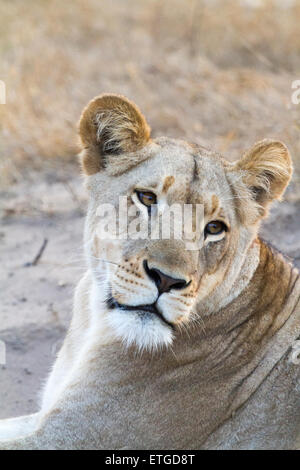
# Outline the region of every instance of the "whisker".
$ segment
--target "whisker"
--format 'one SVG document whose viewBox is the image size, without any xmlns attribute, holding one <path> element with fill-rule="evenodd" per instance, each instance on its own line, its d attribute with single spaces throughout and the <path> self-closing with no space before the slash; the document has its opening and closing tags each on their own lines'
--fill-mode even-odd
<svg viewBox="0 0 300 470">
<path fill-rule="evenodd" d="M 205 323 L 202 317 L 197 311 L 193 310 L 192 311 L 191 313 L 194 315 L 191 317 L 191 321 L 196 324 L 201 326 L 204 334 L 206 335 L 207 334 L 205 326 Z"/>
<path fill-rule="evenodd" d="M 104 263 L 112 264 L 118 266 L 119 266 L 119 263 L 114 262 L 101 258 L 94 257 L 94 259 L 98 260 L 99 261 L 106 262 Z"/>
</svg>

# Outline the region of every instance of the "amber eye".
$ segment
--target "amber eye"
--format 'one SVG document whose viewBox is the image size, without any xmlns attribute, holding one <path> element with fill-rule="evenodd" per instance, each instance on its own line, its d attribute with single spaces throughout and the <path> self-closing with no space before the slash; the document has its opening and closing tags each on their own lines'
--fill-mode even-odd
<svg viewBox="0 0 300 470">
<path fill-rule="evenodd" d="M 155 194 L 151 192 L 141 191 L 137 190 L 136 193 L 140 202 L 144 205 L 148 207 L 149 207 L 157 202 L 157 199 Z"/>
<path fill-rule="evenodd" d="M 219 221 L 213 221 L 209 223 L 208 223 L 205 228 L 205 235 L 209 235 L 207 234 L 214 235 L 218 235 L 224 232 L 225 231 L 227 231 L 227 227 L 223 222 Z"/>
</svg>

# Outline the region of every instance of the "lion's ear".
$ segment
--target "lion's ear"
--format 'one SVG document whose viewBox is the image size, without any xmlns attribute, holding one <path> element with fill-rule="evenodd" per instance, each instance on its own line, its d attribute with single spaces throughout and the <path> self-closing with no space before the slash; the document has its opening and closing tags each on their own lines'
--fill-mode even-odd
<svg viewBox="0 0 300 470">
<path fill-rule="evenodd" d="M 83 170 L 89 175 L 99 172 L 105 165 L 106 161 L 105 156 L 134 152 L 144 147 L 149 140 L 150 136 L 150 129 L 144 117 L 136 105 L 123 96 L 112 94 L 103 94 L 91 100 L 83 111 L 79 123 L 79 132 L 81 141 L 83 146 L 82 159 Z"/>
<path fill-rule="evenodd" d="M 263 216 L 267 213 L 267 209 L 269 205 L 273 200 L 281 198 L 291 178 L 293 169 L 290 155 L 288 149 L 282 142 L 266 139 L 257 143 L 249 150 L 244 154 L 242 158 L 230 166 L 230 173 L 235 176 L 232 180 L 233 186 L 237 193 L 237 199 L 239 199 L 240 207 L 245 209 L 246 213 L 250 208 L 243 199 L 250 198 L 255 204 L 258 216 Z M 254 208 L 252 204 L 252 210 L 252 214 Z"/>
</svg>

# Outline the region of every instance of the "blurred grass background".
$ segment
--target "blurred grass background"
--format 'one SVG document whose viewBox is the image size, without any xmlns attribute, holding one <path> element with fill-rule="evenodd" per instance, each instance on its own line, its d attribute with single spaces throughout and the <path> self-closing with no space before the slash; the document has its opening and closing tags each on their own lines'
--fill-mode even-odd
<svg viewBox="0 0 300 470">
<path fill-rule="evenodd" d="M 300 1 L 250 0 L 244 1 L 222 0 L 101 0 L 0 0 L 1 31 L 0 36 L 0 79 L 5 81 L 7 90 L 6 105 L 0 105 L 0 185 L 10 184 L 22 178 L 32 169 L 40 170 L 76 163 L 77 141 L 76 125 L 82 108 L 93 96 L 105 91 L 124 94 L 137 103 L 145 114 L 153 130 L 153 135 L 168 135 L 210 145 L 223 153 L 230 159 L 237 158 L 243 150 L 260 138 L 273 137 L 282 139 L 290 147 L 296 167 L 295 188 L 300 176 L 300 107 L 291 103 L 292 81 L 300 78 Z M 298 197 L 294 188 L 293 197 Z"/>
</svg>

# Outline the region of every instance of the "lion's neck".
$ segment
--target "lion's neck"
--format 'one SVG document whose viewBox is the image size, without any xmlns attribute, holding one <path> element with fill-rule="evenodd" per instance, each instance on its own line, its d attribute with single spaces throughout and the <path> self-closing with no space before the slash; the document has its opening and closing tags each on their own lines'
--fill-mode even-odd
<svg viewBox="0 0 300 470">
<path fill-rule="evenodd" d="M 205 309 L 202 318 L 203 332 L 199 332 L 202 338 L 221 338 L 222 355 L 230 357 L 231 346 L 236 353 L 230 358 L 232 363 L 240 364 L 250 362 L 258 354 L 286 323 L 299 301 L 300 291 L 298 271 L 289 264 L 280 253 L 276 252 L 261 240 L 257 239 L 252 247 L 252 269 L 247 267 L 248 257 L 243 268 L 229 293 L 215 310 L 207 313 Z M 254 259 L 259 252 L 258 262 Z M 201 315 L 201 305 L 198 313 Z"/>
<path fill-rule="evenodd" d="M 251 260 L 247 256 L 239 276 L 225 300 L 216 314 L 209 315 L 207 319 L 207 329 L 216 332 L 216 326 L 219 325 L 224 333 L 237 330 L 246 331 L 250 328 L 251 332 L 250 338 L 257 344 L 273 336 L 283 325 L 292 311 L 288 304 L 289 299 L 294 295 L 297 299 L 297 289 L 295 285 L 299 277 L 298 270 L 285 260 L 284 256 L 259 239 L 256 239 L 252 247 Z M 254 258 L 259 254 L 257 263 Z"/>
<path fill-rule="evenodd" d="M 219 284 L 212 289 L 205 285 L 202 287 L 203 293 L 197 305 L 198 314 L 204 317 L 214 314 L 224 308 L 229 307 L 234 300 L 239 297 L 251 282 L 260 262 L 260 248 L 261 244 L 259 240 L 255 240 L 247 247 L 248 241 L 241 239 L 238 247 L 232 261 L 222 274 L 222 279 L 220 279 Z"/>
</svg>

